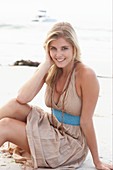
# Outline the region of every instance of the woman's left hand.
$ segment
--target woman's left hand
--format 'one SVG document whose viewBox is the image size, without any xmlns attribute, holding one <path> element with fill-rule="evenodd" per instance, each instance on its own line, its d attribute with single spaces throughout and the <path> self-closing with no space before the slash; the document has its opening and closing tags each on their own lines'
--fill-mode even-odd
<svg viewBox="0 0 113 170">
<path fill-rule="evenodd" d="M 100 161 L 94 166 L 99 170 L 113 170 L 113 165 L 111 165 L 104 163 Z"/>
</svg>

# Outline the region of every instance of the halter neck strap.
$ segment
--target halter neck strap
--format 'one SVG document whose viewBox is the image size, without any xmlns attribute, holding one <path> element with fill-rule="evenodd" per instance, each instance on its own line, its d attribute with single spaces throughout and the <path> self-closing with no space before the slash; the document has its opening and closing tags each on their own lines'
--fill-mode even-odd
<svg viewBox="0 0 113 170">
<path fill-rule="evenodd" d="M 73 72 L 76 65 L 76 63 L 74 63 L 73 67 L 69 76 L 69 78 L 64 92 L 64 95 L 62 103 L 62 113 L 61 124 L 61 128 L 62 132 L 61 132 L 63 136 L 63 117 L 64 107 L 64 103 L 67 92 L 71 78 Z M 53 89 L 52 87 L 51 96 L 51 117 L 54 128 L 55 126 L 54 127 L 53 115 L 52 103 L 52 99 Z"/>
</svg>

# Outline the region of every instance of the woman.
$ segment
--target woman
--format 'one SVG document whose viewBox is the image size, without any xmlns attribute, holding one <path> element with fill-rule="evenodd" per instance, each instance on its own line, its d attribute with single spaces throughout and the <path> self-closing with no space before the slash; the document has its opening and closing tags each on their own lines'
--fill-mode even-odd
<svg viewBox="0 0 113 170">
<path fill-rule="evenodd" d="M 64 22 L 55 24 L 48 34 L 45 42 L 44 46 L 46 53 L 46 59 L 38 68 L 31 79 L 19 90 L 17 98 L 10 101 L 4 106 L 0 110 L 0 146 L 7 141 L 11 142 L 17 145 L 32 155 L 34 169 L 40 167 L 48 167 L 55 168 L 60 167 L 71 168 L 69 167 L 75 168 L 79 167 L 84 161 L 86 157 L 88 152 L 88 148 L 90 149 L 95 166 L 97 169 L 110 170 L 113 168 L 109 165 L 101 162 L 99 158 L 96 138 L 93 123 L 92 118 L 97 101 L 99 92 L 99 85 L 94 71 L 83 64 L 80 59 L 80 50 L 75 32 L 71 25 L 68 23 L 62 23 Z M 45 112 L 38 107 L 33 107 L 28 104 L 38 93 L 42 87 L 45 82 L 47 85 L 45 96 L 45 102 L 48 107 L 51 107 L 51 115 Z"/>
</svg>

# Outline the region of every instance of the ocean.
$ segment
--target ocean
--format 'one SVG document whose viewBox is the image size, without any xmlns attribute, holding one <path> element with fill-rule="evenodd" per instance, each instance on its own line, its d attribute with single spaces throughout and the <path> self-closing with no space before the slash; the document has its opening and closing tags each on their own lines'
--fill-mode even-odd
<svg viewBox="0 0 113 170">
<path fill-rule="evenodd" d="M 56 23 L 52 22 L 37 22 L 29 21 L 31 22 L 23 23 L 15 23 L 17 22 L 6 23 L 0 22 L 0 64 L 1 66 L 6 65 L 13 65 L 14 62 L 21 59 L 34 61 L 43 62 L 45 58 L 45 52 L 43 48 L 43 44 L 47 33 L 51 27 Z M 83 62 L 91 67 L 96 71 L 99 76 L 103 76 L 112 77 L 112 30 L 110 24 L 106 23 L 94 22 L 96 23 L 86 22 L 81 22 L 77 23 L 74 21 L 75 22 L 71 22 L 77 34 L 79 43 L 81 50 L 82 55 L 81 56 Z"/>
</svg>

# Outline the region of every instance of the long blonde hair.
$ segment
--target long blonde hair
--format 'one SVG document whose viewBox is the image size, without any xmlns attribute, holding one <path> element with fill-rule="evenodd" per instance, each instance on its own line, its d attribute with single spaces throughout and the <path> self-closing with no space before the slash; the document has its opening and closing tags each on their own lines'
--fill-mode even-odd
<svg viewBox="0 0 113 170">
<path fill-rule="evenodd" d="M 49 54 L 49 45 L 51 41 L 56 40 L 61 37 L 65 39 L 67 41 L 73 46 L 73 50 L 74 52 L 73 57 L 75 62 L 80 61 L 81 61 L 80 56 L 81 55 L 80 48 L 78 43 L 77 36 L 74 29 L 73 28 L 70 23 L 64 22 L 60 22 L 56 24 L 55 24 L 48 33 L 44 44 L 44 48 L 46 48 Z M 61 74 L 62 70 L 61 68 L 58 68 L 54 63 L 50 69 L 49 70 L 46 78 L 46 82 L 49 86 L 53 87 L 52 86 L 55 82 L 58 76 Z"/>
</svg>

